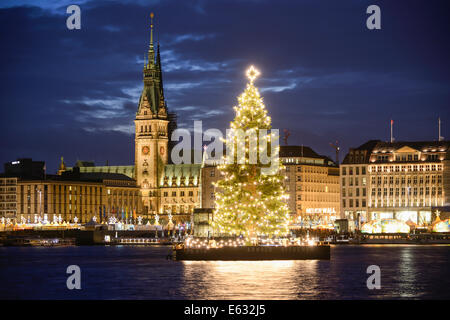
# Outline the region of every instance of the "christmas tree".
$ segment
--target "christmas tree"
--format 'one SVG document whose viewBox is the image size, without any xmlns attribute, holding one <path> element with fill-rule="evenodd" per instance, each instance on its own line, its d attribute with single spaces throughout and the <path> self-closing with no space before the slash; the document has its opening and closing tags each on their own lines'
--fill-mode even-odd
<svg viewBox="0 0 450 320">
<path fill-rule="evenodd" d="M 258 90 L 253 83 L 259 73 L 253 66 L 247 72 L 247 76 L 250 80 L 245 90 L 238 98 L 239 105 L 234 107 L 236 115 L 230 126 L 232 132 L 241 129 L 247 133 L 252 133 L 257 143 L 252 143 L 250 134 L 246 135 L 241 146 L 236 141 L 236 136 L 227 136 L 225 142 L 227 146 L 227 155 L 222 159 L 226 162 L 218 167 L 223 177 L 216 184 L 216 202 L 213 225 L 216 232 L 222 235 L 242 235 L 249 239 L 253 239 L 260 235 L 275 236 L 288 234 L 289 212 L 286 201 L 287 197 L 283 185 L 284 176 L 279 173 L 282 167 L 278 157 L 279 147 L 271 148 L 271 142 L 278 138 L 272 132 L 261 136 L 259 132 L 264 133 L 271 128 L 271 119 L 267 114 L 263 101 Z M 268 174 L 263 170 L 272 166 L 261 160 L 261 149 L 275 151 L 271 156 L 272 161 L 278 161 L 276 168 Z M 239 157 L 239 145 L 245 149 L 240 153 L 246 158 Z M 257 157 L 257 161 L 248 161 L 252 157 Z"/>
</svg>

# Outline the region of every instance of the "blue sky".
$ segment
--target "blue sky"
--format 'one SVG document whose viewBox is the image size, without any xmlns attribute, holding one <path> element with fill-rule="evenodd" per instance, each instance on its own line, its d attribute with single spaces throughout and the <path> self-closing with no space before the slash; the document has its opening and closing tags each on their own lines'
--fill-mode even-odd
<svg viewBox="0 0 450 320">
<path fill-rule="evenodd" d="M 448 4 L 444 1 L 283 1 L 246 0 L 226 1 L 42 1 L 8 0 L 0 2 L 0 37 L 2 44 L 0 55 L 1 92 L 0 135 L 0 163 L 26 157 L 46 161 L 49 172 L 55 172 L 61 155 L 71 166 L 77 159 L 95 160 L 97 164 L 132 164 L 134 155 L 133 122 L 142 85 L 142 68 L 149 41 L 149 14 L 154 11 L 156 38 L 160 41 L 167 103 L 169 110 L 178 113 L 179 127 L 192 128 L 194 120 L 203 120 L 203 128 L 226 129 L 233 116 L 233 107 L 245 84 L 244 70 L 253 63 L 263 73 L 256 84 L 260 87 L 275 128 L 290 130 L 289 144 L 308 145 L 320 153 L 335 157 L 329 142 L 339 140 L 344 152 L 371 139 L 387 140 L 389 136 L 389 119 L 395 119 L 395 137 L 399 140 L 437 140 L 437 117 L 442 117 L 443 137 L 450 137 L 449 109 L 450 85 Z M 375 3 L 381 7 L 382 29 L 373 31 L 366 29 L 366 7 Z M 81 30 L 66 29 L 66 7 L 76 3 L 82 8 Z"/>
</svg>

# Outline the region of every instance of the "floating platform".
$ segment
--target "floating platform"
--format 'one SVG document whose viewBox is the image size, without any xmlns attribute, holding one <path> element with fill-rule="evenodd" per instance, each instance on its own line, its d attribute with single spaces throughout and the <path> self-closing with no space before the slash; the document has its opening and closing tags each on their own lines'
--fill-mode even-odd
<svg viewBox="0 0 450 320">
<path fill-rule="evenodd" d="M 233 247 L 211 248 L 184 248 L 174 249 L 173 252 L 172 259 L 177 261 L 186 260 L 211 260 L 220 260 L 229 261 L 248 260 L 252 261 L 259 260 L 330 260 L 330 245 L 319 245 L 317 246 L 243 246 Z"/>
</svg>

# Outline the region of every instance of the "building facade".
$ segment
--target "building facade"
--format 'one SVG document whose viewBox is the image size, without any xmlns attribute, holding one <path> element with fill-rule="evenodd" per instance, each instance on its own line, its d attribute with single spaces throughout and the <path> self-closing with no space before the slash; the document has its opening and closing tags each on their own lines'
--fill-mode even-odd
<svg viewBox="0 0 450 320">
<path fill-rule="evenodd" d="M 358 228 L 365 222 L 377 219 L 390 218 L 401 220 L 405 222 L 409 220 L 419 225 L 426 225 L 432 222 L 434 208 L 443 207 L 449 204 L 449 159 L 450 141 L 396 142 L 391 143 L 373 140 L 366 143 L 357 148 L 351 148 L 340 167 L 341 191 L 341 207 L 342 217 L 352 221 L 355 228 Z"/>
<path fill-rule="evenodd" d="M 59 218 L 67 222 L 74 222 L 85 223 L 91 221 L 95 215 L 97 222 L 107 221 L 109 217 L 115 216 L 120 219 L 124 216 L 131 219 L 134 212 L 139 213 L 141 204 L 139 189 L 133 180 L 122 175 L 92 176 L 88 174 L 76 179 L 62 179 L 58 176 L 49 176 L 44 180 L 18 180 L 16 196 L 17 200 L 16 222 L 20 222 L 22 218 L 33 223 L 38 218 L 52 222 Z"/>
<path fill-rule="evenodd" d="M 142 210 L 142 200 L 140 194 L 140 190 L 136 185 L 135 180 L 123 174 L 111 173 L 80 173 L 78 167 L 70 171 L 64 169 L 63 161 L 58 175 L 45 175 L 45 167 L 43 162 L 37 162 L 30 159 L 21 159 L 9 163 L 5 164 L 5 172 L 0 178 L 0 217 L 9 218 L 11 222 L 32 222 L 43 221 L 54 222 L 58 220 L 69 222 L 77 221 L 83 223 L 90 221 L 95 217 L 98 222 L 106 221 L 107 218 L 114 216 L 118 218 L 135 218 Z M 36 167 L 36 163 L 38 168 L 30 172 L 29 167 Z"/>
<path fill-rule="evenodd" d="M 16 218 L 17 212 L 17 178 L 15 177 L 0 176 L 0 218 L 3 217 L 11 220 Z"/>
</svg>

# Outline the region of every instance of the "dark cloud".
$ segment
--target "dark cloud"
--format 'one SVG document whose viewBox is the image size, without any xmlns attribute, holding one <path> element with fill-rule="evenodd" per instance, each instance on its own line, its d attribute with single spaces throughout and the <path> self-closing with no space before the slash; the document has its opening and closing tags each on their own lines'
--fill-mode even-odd
<svg viewBox="0 0 450 320">
<path fill-rule="evenodd" d="M 245 85 L 244 70 L 252 63 L 262 70 L 262 77 L 258 81 L 275 128 L 291 130 L 290 143 L 309 145 L 319 152 L 334 156 L 328 142 L 340 140 L 344 151 L 350 146 L 358 146 L 370 138 L 388 139 L 390 118 L 395 118 L 395 134 L 398 140 L 437 139 L 437 116 L 443 120 L 443 136 L 450 136 L 449 125 L 450 76 L 447 7 L 446 1 L 319 1 L 258 1 L 254 0 L 228 1 L 82 1 L 82 30 L 67 31 L 65 9 L 69 2 L 19 0 L 0 3 L 0 37 L 2 44 L 0 55 L 1 92 L 0 131 L 0 162 L 6 162 L 22 155 L 47 161 L 49 171 L 55 171 L 61 154 L 71 164 L 78 159 L 95 160 L 99 163 L 133 164 L 133 122 L 142 83 L 142 67 L 149 40 L 149 12 L 156 12 L 156 37 L 161 44 L 166 96 L 169 109 L 177 111 L 180 125 L 193 128 L 192 120 L 203 120 L 203 127 L 225 129 L 234 116 L 232 108 Z M 382 11 L 382 30 L 370 31 L 365 27 L 366 9 L 369 4 L 378 4 Z"/>
</svg>

